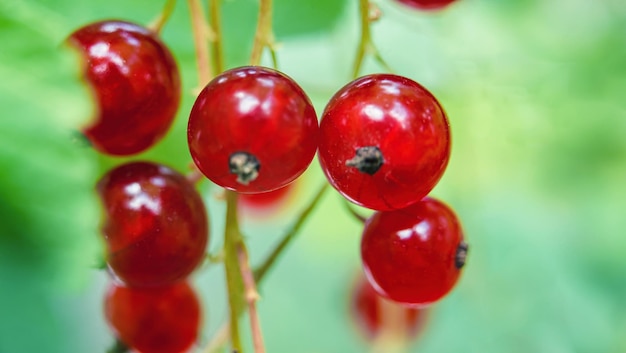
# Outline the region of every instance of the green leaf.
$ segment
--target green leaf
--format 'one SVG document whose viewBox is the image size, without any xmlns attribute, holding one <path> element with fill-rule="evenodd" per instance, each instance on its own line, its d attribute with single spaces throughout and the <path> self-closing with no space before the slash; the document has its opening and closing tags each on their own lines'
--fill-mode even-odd
<svg viewBox="0 0 626 353">
<path fill-rule="evenodd" d="M 0 30 L 3 40 L 3 49 L 0 54 L 0 104 L 3 114 L 0 124 L 0 282 L 0 310 L 4 318 L 0 323 L 0 352 L 69 351 L 53 305 L 54 298 L 67 289 L 80 285 L 87 277 L 100 249 L 96 232 L 98 224 L 98 204 L 95 197 L 93 184 L 96 177 L 95 155 L 75 137 L 81 122 L 90 116 L 91 105 L 87 90 L 78 83 L 77 58 L 61 45 L 63 39 L 49 12 L 31 3 L 0 4 Z"/>
</svg>

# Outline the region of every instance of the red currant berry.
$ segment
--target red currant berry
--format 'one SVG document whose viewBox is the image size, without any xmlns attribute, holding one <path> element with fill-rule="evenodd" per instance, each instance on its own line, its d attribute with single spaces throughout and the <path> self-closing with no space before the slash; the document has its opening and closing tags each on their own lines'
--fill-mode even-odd
<svg viewBox="0 0 626 353">
<path fill-rule="evenodd" d="M 201 318 L 201 306 L 196 294 L 189 284 L 183 281 L 169 286 L 150 288 L 137 288 L 125 287 L 112 284 L 105 298 L 104 309 L 106 318 L 119 340 L 135 351 L 143 353 L 180 353 L 187 352 L 196 341 L 198 334 Z"/>
<path fill-rule="evenodd" d="M 421 10 L 437 10 L 445 8 L 457 0 L 396 0 L 399 2 L 408 6 Z"/>
<path fill-rule="evenodd" d="M 192 184 L 188 182 L 184 176 L 165 166 L 144 162 L 132 162 L 113 169 L 100 180 L 97 186 L 106 214 L 103 230 L 108 251 L 107 262 L 113 273 L 122 281 L 130 286 L 154 286 L 168 284 L 182 279 L 191 273 L 204 257 L 208 238 L 208 222 L 207 215 L 202 199 Z"/>
<path fill-rule="evenodd" d="M 180 82 L 179 73 L 174 59 L 167 48 L 154 33 L 138 25 L 120 21 L 104 21 L 88 25 L 77 30 L 69 37 L 69 42 L 79 48 L 85 60 L 85 79 L 90 85 L 97 101 L 97 115 L 95 121 L 83 131 L 95 148 L 104 153 L 115 155 L 129 155 L 141 152 L 154 144 L 166 133 L 174 119 L 180 101 Z"/>
<path fill-rule="evenodd" d="M 387 300 L 378 295 L 363 275 L 359 275 L 356 284 L 353 289 L 351 304 L 351 314 L 358 327 L 367 339 L 374 340 L 384 329 L 390 329 L 401 328 L 405 330 L 404 337 L 406 339 L 414 338 L 420 332 L 423 327 L 427 313 L 426 309 L 411 308 L 402 306 Z M 402 322 L 389 322 L 394 319 Z"/>
<path fill-rule="evenodd" d="M 261 210 L 271 208 L 278 206 L 288 199 L 290 195 L 294 192 L 295 186 L 297 182 L 294 182 L 280 188 L 266 193 L 248 194 L 242 194 L 238 200 L 243 208 Z"/>
<path fill-rule="evenodd" d="M 188 140 L 191 154 L 200 171 L 213 182 L 228 189 L 244 193 L 258 193 L 272 191 L 288 184 L 304 172 L 314 157 L 318 143 L 318 124 L 315 111 L 307 95 L 292 79 L 277 71 L 261 67 L 241 67 L 224 72 L 209 83 L 200 94 L 191 111 L 188 128 Z"/>
<path fill-rule="evenodd" d="M 419 84 L 405 77 L 387 74 L 374 74 L 359 78 L 345 86 L 334 95 L 326 107 L 320 125 L 319 159 L 323 170 L 330 183 L 346 198 L 359 205 L 376 210 L 390 210 L 403 208 L 424 198 L 439 181 L 448 163 L 450 152 L 450 133 L 446 114 L 434 96 Z"/>
<path fill-rule="evenodd" d="M 361 255 L 364 268 L 369 281 L 379 294 L 396 302 L 408 305 L 423 306 L 430 304 L 440 299 L 450 291 L 457 281 L 466 258 L 468 247 L 464 240 L 461 227 L 455 213 L 444 204 L 431 198 L 427 198 L 405 209 L 385 212 L 377 212 L 366 221 L 361 244 Z"/>
</svg>

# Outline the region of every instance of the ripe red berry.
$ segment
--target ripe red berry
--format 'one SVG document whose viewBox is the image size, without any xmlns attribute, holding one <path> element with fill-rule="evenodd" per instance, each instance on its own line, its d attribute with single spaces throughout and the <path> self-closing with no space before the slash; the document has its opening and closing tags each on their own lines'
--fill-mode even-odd
<svg viewBox="0 0 626 353">
<path fill-rule="evenodd" d="M 420 200 L 430 192 L 443 174 L 449 160 L 450 148 L 450 133 L 446 114 L 434 96 L 419 84 L 405 77 L 387 74 L 375 74 L 362 77 L 346 85 L 333 96 L 325 109 L 320 125 L 319 159 L 323 170 L 330 183 L 345 197 L 358 205 L 377 210 L 389 210 L 403 208 Z"/>
<path fill-rule="evenodd" d="M 441 202 L 431 198 L 427 198 L 405 209 L 385 212 L 377 212 L 366 221 L 361 244 L 361 256 L 366 275 L 374 288 L 379 294 L 396 302 L 408 305 L 423 306 L 430 304 L 440 299 L 450 291 L 457 281 L 466 258 L 468 247 L 464 240 L 462 229 L 456 216 L 451 209 Z"/>
<path fill-rule="evenodd" d="M 414 338 L 423 328 L 425 319 L 427 315 L 427 310 L 402 306 L 387 300 L 378 295 L 363 275 L 359 275 L 356 284 L 353 289 L 350 308 L 352 316 L 358 327 L 367 339 L 372 340 L 376 338 L 383 330 L 388 329 L 402 328 L 407 331 L 403 334 L 405 339 L 409 339 Z M 388 322 L 394 319 L 402 321 L 400 322 Z M 395 334 L 402 334 L 398 332 Z"/>
<path fill-rule="evenodd" d="M 189 275 L 204 258 L 208 237 L 208 222 L 207 215 L 202 199 L 192 184 L 187 181 L 184 176 L 165 166 L 144 162 L 132 162 L 118 167 L 107 173 L 98 183 L 97 188 L 103 203 L 106 216 L 103 227 L 103 231 L 108 251 L 107 261 L 110 268 L 117 277 L 129 286 L 154 286 L 168 284 L 182 279 Z"/>
<path fill-rule="evenodd" d="M 397 1 L 406 5 L 420 10 L 437 10 L 445 8 L 457 0 L 397 0 Z"/>
<path fill-rule="evenodd" d="M 198 334 L 201 318 L 201 306 L 196 294 L 189 284 L 184 281 L 169 286 L 150 288 L 133 288 L 112 284 L 105 298 L 104 309 L 106 319 L 118 338 L 131 349 L 143 353 L 180 353 L 187 352 L 196 341 Z"/>
<path fill-rule="evenodd" d="M 191 154 L 200 171 L 213 182 L 225 188 L 244 193 L 256 193 L 272 191 L 288 184 L 304 172 L 314 157 L 318 143 L 318 122 L 313 106 L 303 90 L 290 78 L 278 71 L 261 67 L 240 67 L 223 73 L 211 81 L 200 94 L 191 111 L 188 128 L 188 141 Z"/>
<path fill-rule="evenodd" d="M 166 133 L 174 119 L 180 101 L 180 81 L 178 69 L 170 52 L 154 33 L 136 24 L 119 21 L 103 21 L 84 26 L 70 35 L 69 42 L 79 48 L 85 62 L 84 73 L 85 80 L 89 83 L 95 96 L 97 113 L 91 125 L 84 129 L 84 133 L 96 149 L 104 153 L 115 155 L 129 155 L 141 152 L 154 144 Z"/>
<path fill-rule="evenodd" d="M 285 203 L 295 191 L 296 181 L 278 189 L 266 193 L 250 194 L 242 194 L 239 199 L 239 204 L 245 209 L 255 211 L 270 211 L 279 207 Z"/>
</svg>

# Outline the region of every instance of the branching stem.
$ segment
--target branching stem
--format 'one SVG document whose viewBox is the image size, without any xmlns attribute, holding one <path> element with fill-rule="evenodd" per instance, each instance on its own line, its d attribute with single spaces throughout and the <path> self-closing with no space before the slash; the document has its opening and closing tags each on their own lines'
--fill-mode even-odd
<svg viewBox="0 0 626 353">
<path fill-rule="evenodd" d="M 281 241 L 265 260 L 253 273 L 257 285 L 261 283 L 280 255 L 286 248 L 289 243 L 293 240 L 320 201 L 323 195 L 328 188 L 328 184 L 324 183 L 307 207 L 301 213 L 296 220 L 291 228 L 286 232 Z M 202 353 L 211 353 L 215 352 L 227 341 L 229 328 L 232 324 L 226 321 Z M 239 304 L 238 312 L 241 314 L 245 309 L 245 302 L 242 300 Z"/>
<path fill-rule="evenodd" d="M 237 254 L 239 245 L 241 238 L 237 216 L 238 193 L 226 190 L 226 202 L 227 206 L 225 231 L 224 236 L 224 261 L 228 293 L 230 324 L 229 328 L 232 347 L 232 350 L 243 353 L 239 329 L 238 320 L 242 312 L 243 292 L 243 286 L 240 267 Z"/>
<path fill-rule="evenodd" d="M 358 77 L 362 67 L 363 61 L 366 55 L 371 55 L 386 71 L 391 72 L 393 71 L 384 60 L 376 48 L 372 40 L 370 27 L 372 20 L 378 20 L 371 17 L 371 8 L 369 0 L 359 0 L 359 9 L 361 32 L 360 39 L 355 60 L 353 67 L 352 77 L 357 78 Z"/>
<path fill-rule="evenodd" d="M 211 28 L 214 34 L 211 47 L 212 48 L 211 53 L 212 58 L 213 70 L 216 73 L 221 73 L 225 69 L 223 58 L 223 49 L 220 11 L 221 5 L 220 0 L 209 0 L 209 6 L 210 10 L 209 13 Z"/>
<path fill-rule="evenodd" d="M 159 34 L 166 23 L 169 19 L 174 9 L 176 4 L 176 0 L 167 0 L 162 11 L 148 26 L 151 30 L 158 34 Z"/>
<path fill-rule="evenodd" d="M 250 60 L 250 65 L 260 65 L 263 49 L 266 47 L 273 51 L 274 41 L 274 37 L 272 29 L 272 0 L 260 0 L 260 5 L 258 21 L 253 44 Z"/>
<path fill-rule="evenodd" d="M 274 249 L 266 259 L 254 272 L 255 278 L 259 281 L 263 278 L 269 269 L 273 266 L 275 262 L 284 250 L 300 231 L 303 225 L 317 205 L 328 188 L 329 183 L 324 183 L 308 206 L 301 213 L 292 226 L 283 237 L 279 244 Z"/>
<path fill-rule="evenodd" d="M 249 264 L 248 254 L 244 242 L 240 241 L 237 245 L 237 255 L 243 281 L 245 292 L 245 299 L 247 303 L 250 321 L 253 344 L 255 353 L 265 353 L 265 351 L 258 313 L 256 309 L 256 302 L 259 297 L 256 287 L 254 276 Z"/>
<path fill-rule="evenodd" d="M 202 5 L 200 0 L 188 0 L 193 35 L 196 52 L 198 79 L 198 83 L 199 87 L 203 87 L 209 82 L 213 75 L 210 64 L 208 43 L 210 38 L 214 37 L 211 31 L 203 12 Z"/>
</svg>

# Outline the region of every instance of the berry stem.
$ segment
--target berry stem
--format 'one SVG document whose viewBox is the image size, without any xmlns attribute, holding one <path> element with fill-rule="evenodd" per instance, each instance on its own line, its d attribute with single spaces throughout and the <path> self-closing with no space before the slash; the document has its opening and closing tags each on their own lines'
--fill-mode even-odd
<svg viewBox="0 0 626 353">
<path fill-rule="evenodd" d="M 367 219 L 367 217 L 358 213 L 354 208 L 351 202 L 347 201 L 347 200 L 342 198 L 345 208 L 350 214 L 352 216 L 358 221 L 361 223 L 365 223 Z"/>
<path fill-rule="evenodd" d="M 211 62 L 213 66 L 213 71 L 217 73 L 221 73 L 224 69 L 223 54 L 222 35 L 221 24 L 221 0 L 209 0 L 209 7 L 210 9 L 209 14 L 211 27 L 214 34 L 212 42 L 212 47 L 211 54 L 212 58 Z"/>
<path fill-rule="evenodd" d="M 308 206 L 301 213 L 292 226 L 283 237 L 279 244 L 274 249 L 262 264 L 254 270 L 254 275 L 258 282 L 260 282 L 267 272 L 274 264 L 277 259 L 283 252 L 283 251 L 299 232 L 301 228 L 321 199 L 329 184 L 324 183 Z"/>
<path fill-rule="evenodd" d="M 361 35 L 359 45 L 357 49 L 357 53 L 354 64 L 352 77 L 357 78 L 359 74 L 365 54 L 371 44 L 370 20 L 369 19 L 369 0 L 359 0 L 359 11 L 360 17 Z"/>
<path fill-rule="evenodd" d="M 275 263 L 281 253 L 294 238 L 320 201 L 324 193 L 328 188 L 328 184 L 324 183 L 307 207 L 301 213 L 296 220 L 294 224 L 285 235 L 273 251 L 259 267 L 252 272 L 257 285 L 261 283 L 268 271 Z M 226 322 L 217 332 L 217 333 L 202 352 L 205 353 L 210 353 L 214 352 L 224 344 L 228 338 L 229 328 L 230 323 Z M 238 304 L 240 305 L 239 314 L 243 313 L 245 309 L 245 304 L 243 300 Z"/>
<path fill-rule="evenodd" d="M 245 291 L 245 297 L 248 307 L 254 350 L 255 353 L 265 353 L 265 351 L 258 313 L 256 309 L 256 302 L 259 298 L 259 295 L 257 291 L 254 276 L 249 264 L 248 253 L 243 241 L 239 241 L 237 245 L 237 254 Z"/>
<path fill-rule="evenodd" d="M 278 61 L 276 52 L 273 47 L 271 47 L 269 48 L 271 57 L 272 63 L 274 69 L 278 70 Z"/>
<path fill-rule="evenodd" d="M 372 17 L 372 9 L 369 0 L 359 0 L 359 8 L 361 31 L 360 40 L 353 68 L 352 77 L 357 78 L 358 77 L 366 54 L 371 55 L 387 72 L 393 72 L 384 60 L 376 48 L 372 40 L 370 25 L 373 20 L 378 20 L 380 13 Z"/>
<path fill-rule="evenodd" d="M 170 17 L 175 7 L 176 0 L 166 0 L 166 2 L 161 13 L 148 25 L 148 28 L 155 32 L 155 33 L 159 34 L 167 21 Z"/>
<path fill-rule="evenodd" d="M 245 243 L 241 235 L 238 222 L 237 213 L 238 193 L 231 191 L 226 191 L 227 212 L 226 217 L 224 254 L 230 311 L 230 326 L 232 349 L 240 353 L 243 353 L 239 334 L 238 319 L 245 309 L 244 302 L 247 303 L 249 313 L 254 349 L 255 353 L 263 353 L 265 352 L 258 314 L 256 308 L 256 302 L 259 296 L 256 287 L 254 276 L 249 264 L 248 253 Z"/>
<path fill-rule="evenodd" d="M 129 352 L 129 350 L 127 346 L 122 342 L 118 339 L 117 338 L 112 347 L 109 348 L 106 353 L 125 353 Z"/>
<path fill-rule="evenodd" d="M 260 5 L 258 21 L 253 44 L 250 60 L 250 65 L 260 65 L 262 53 L 265 47 L 268 47 L 273 53 L 274 38 L 272 28 L 272 0 L 260 0 Z M 275 54 L 273 54 L 274 58 Z"/>
<path fill-rule="evenodd" d="M 224 260 L 228 293 L 230 322 L 229 326 L 232 350 L 243 353 L 239 330 L 238 319 L 243 312 L 242 303 L 244 302 L 243 293 L 244 287 L 242 281 L 241 271 L 238 259 L 238 248 L 241 242 L 241 236 L 237 216 L 237 208 L 238 194 L 232 191 L 226 190 L 226 202 L 227 206 L 225 231 L 224 238 Z"/>
<path fill-rule="evenodd" d="M 208 40 L 215 37 L 210 28 L 204 15 L 201 2 L 200 0 L 188 0 L 191 19 L 192 30 L 194 39 L 194 44 L 196 51 L 198 78 L 199 82 L 198 83 L 199 87 L 204 87 L 210 80 L 213 75 L 210 64 L 208 42 Z"/>
</svg>

